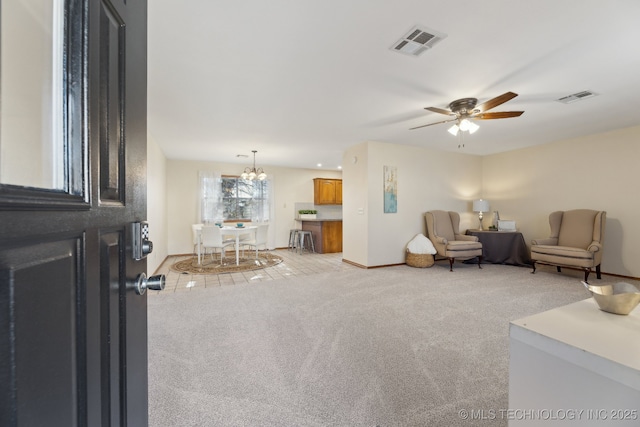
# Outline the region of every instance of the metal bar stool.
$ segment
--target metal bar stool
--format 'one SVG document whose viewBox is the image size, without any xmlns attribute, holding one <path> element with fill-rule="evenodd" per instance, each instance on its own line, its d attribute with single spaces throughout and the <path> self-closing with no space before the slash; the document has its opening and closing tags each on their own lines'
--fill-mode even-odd
<svg viewBox="0 0 640 427">
<path fill-rule="evenodd" d="M 301 254 L 304 250 L 305 246 L 305 242 L 309 243 L 308 248 L 307 250 L 311 250 L 314 254 L 315 253 L 315 249 L 313 239 L 313 235 L 311 231 L 304 230 L 300 230 L 297 234 L 299 237 L 299 249 Z M 304 238 L 307 237 L 307 239 Z"/>
<path fill-rule="evenodd" d="M 298 240 L 298 233 L 303 230 L 299 229 L 290 229 L 290 233 L 288 247 L 289 250 L 295 250 L 296 248 L 296 244 Z"/>
</svg>

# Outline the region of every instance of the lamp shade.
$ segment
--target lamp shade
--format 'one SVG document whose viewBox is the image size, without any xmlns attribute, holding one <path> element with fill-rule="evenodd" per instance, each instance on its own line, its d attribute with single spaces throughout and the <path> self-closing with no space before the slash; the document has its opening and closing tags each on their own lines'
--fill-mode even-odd
<svg viewBox="0 0 640 427">
<path fill-rule="evenodd" d="M 486 200 L 480 199 L 478 200 L 474 200 L 473 203 L 473 211 L 476 212 L 488 212 L 489 210 L 489 202 Z"/>
</svg>

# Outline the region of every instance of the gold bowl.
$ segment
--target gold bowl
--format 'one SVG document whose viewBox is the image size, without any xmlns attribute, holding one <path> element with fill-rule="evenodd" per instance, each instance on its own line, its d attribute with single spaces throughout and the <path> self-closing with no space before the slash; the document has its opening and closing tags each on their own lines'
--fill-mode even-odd
<svg viewBox="0 0 640 427">
<path fill-rule="evenodd" d="M 612 285 L 591 285 L 583 281 L 582 283 L 590 292 L 601 310 L 607 312 L 622 315 L 627 315 L 637 307 L 640 302 L 640 293 L 634 285 L 623 282 L 619 282 Z"/>
</svg>

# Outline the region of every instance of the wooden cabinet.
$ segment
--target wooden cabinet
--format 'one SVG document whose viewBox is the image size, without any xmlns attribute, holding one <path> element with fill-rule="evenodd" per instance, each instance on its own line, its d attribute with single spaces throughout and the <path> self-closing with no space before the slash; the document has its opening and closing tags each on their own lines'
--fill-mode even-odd
<svg viewBox="0 0 640 427">
<path fill-rule="evenodd" d="M 311 231 L 314 239 L 315 251 L 318 253 L 331 253 L 342 252 L 342 220 L 331 220 L 319 221 L 307 220 L 302 222 L 302 230 Z"/>
<path fill-rule="evenodd" d="M 315 178 L 314 181 L 314 205 L 334 204 L 342 205 L 342 179 Z"/>
</svg>

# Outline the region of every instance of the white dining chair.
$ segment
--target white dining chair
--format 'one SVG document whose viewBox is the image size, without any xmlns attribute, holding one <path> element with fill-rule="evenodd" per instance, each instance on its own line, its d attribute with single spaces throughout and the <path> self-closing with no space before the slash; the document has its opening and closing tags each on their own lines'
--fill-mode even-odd
<svg viewBox="0 0 640 427">
<path fill-rule="evenodd" d="M 221 229 L 217 226 L 210 226 L 204 225 L 201 230 L 201 247 L 204 248 L 205 254 L 207 249 L 212 249 L 211 256 L 213 261 L 213 255 L 216 249 L 220 249 L 221 256 L 220 261 L 221 265 L 225 254 L 225 248 L 234 244 L 236 239 L 223 239 Z"/>
<path fill-rule="evenodd" d="M 192 238 L 194 249 L 194 253 L 196 253 L 198 244 L 198 237 L 203 226 L 202 222 L 199 224 L 192 224 Z"/>
<path fill-rule="evenodd" d="M 267 243 L 268 231 L 269 224 L 260 224 L 255 231 L 253 239 L 241 241 L 240 244 L 244 246 L 249 246 L 255 248 L 255 254 L 256 260 L 258 257 L 258 247 L 263 245 L 266 251 L 267 247 Z"/>
</svg>

